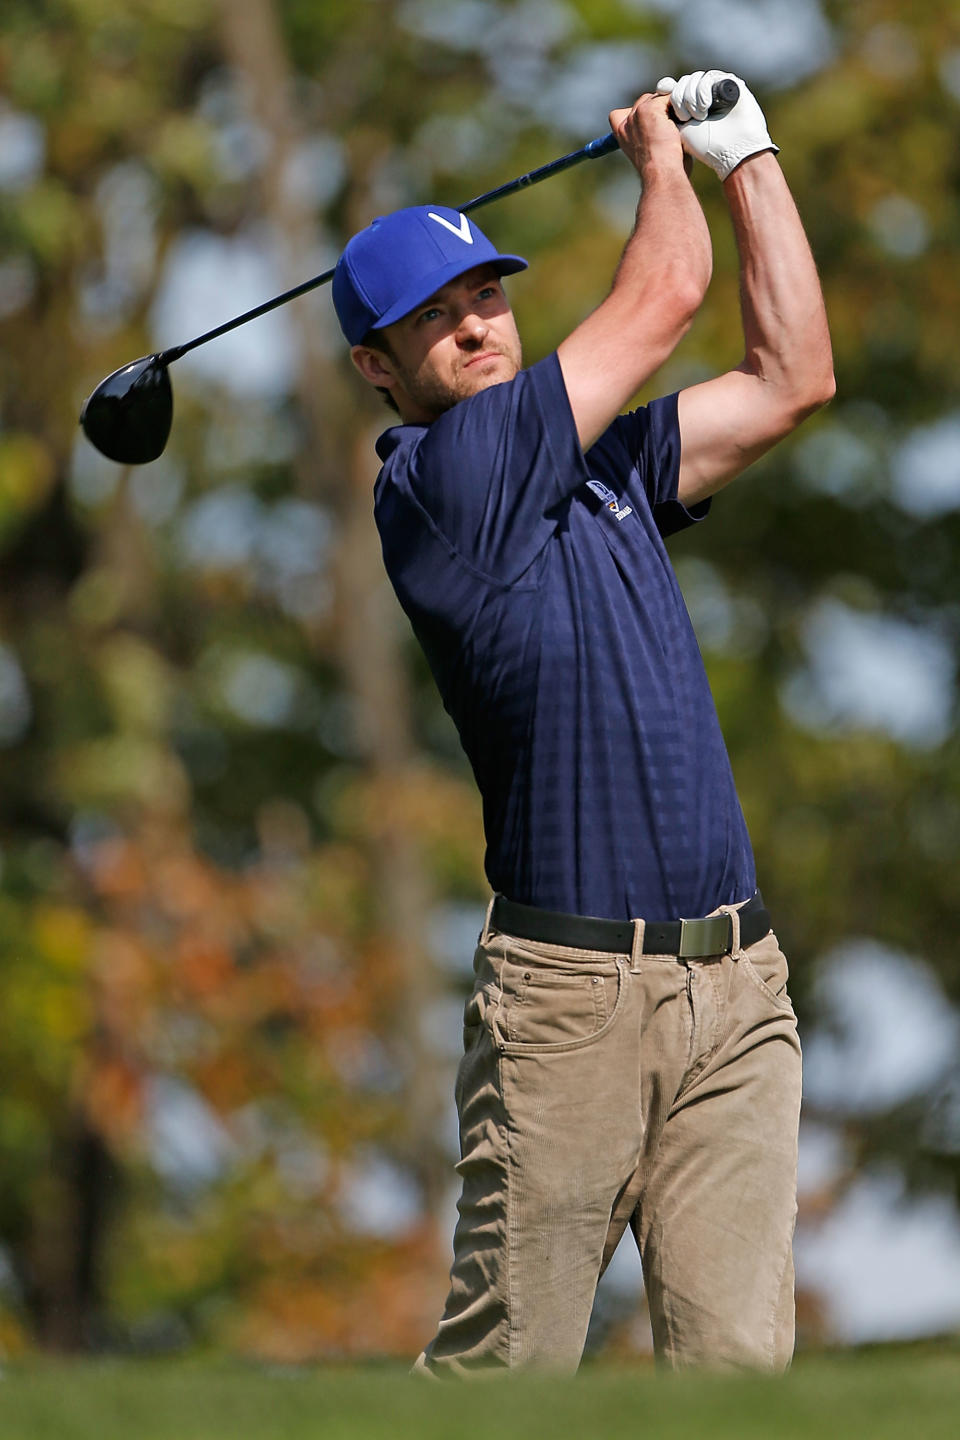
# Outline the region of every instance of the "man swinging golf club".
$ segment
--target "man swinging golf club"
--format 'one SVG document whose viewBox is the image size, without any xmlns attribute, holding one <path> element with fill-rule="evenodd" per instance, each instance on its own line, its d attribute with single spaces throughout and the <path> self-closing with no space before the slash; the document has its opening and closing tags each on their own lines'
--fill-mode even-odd
<svg viewBox="0 0 960 1440">
<path fill-rule="evenodd" d="M 458 1082 L 462 1190 L 447 1308 L 417 1367 L 444 1374 L 487 1365 L 577 1367 L 599 1277 L 629 1223 L 641 1253 L 656 1350 L 665 1363 L 784 1368 L 794 1345 L 793 1263 L 800 1055 L 784 959 L 757 890 L 753 856 L 703 666 L 662 538 L 707 515 L 711 496 L 831 397 L 834 388 L 828 330 L 816 270 L 760 107 L 745 85 L 728 115 L 706 120 L 716 70 L 667 81 L 609 121 L 643 183 L 637 218 L 606 299 L 548 357 L 526 369 L 501 278 L 526 262 L 498 251 L 465 215 L 421 206 L 380 219 L 350 241 L 334 273 L 334 301 L 358 371 L 396 405 L 400 423 L 380 437 L 375 513 L 387 569 L 457 727 L 482 793 L 491 901 L 477 951 Z M 739 246 L 745 358 L 733 371 L 627 414 L 620 411 L 675 349 L 702 303 L 712 271 L 709 231 L 685 169 L 685 153 L 711 166 L 722 180 Z"/>
</svg>

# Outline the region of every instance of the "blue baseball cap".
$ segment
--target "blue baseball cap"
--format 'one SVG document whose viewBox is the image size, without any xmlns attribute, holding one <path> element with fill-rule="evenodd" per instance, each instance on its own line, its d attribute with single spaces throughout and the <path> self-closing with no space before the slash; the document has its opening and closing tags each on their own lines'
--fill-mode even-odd
<svg viewBox="0 0 960 1440">
<path fill-rule="evenodd" d="M 351 237 L 336 266 L 332 283 L 333 300 L 342 331 L 351 345 L 360 343 L 369 330 L 383 328 L 399 320 L 449 282 L 478 265 L 492 264 L 502 276 L 527 268 L 528 261 L 514 255 L 502 255 L 466 214 L 441 206 L 415 206 L 375 219 L 367 228 Z"/>
</svg>

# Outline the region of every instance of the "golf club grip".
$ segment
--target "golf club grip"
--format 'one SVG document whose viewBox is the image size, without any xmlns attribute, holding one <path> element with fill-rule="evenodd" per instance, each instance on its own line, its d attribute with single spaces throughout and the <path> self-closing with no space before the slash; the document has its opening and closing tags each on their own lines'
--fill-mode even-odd
<svg viewBox="0 0 960 1440">
<path fill-rule="evenodd" d="M 728 113 L 738 102 L 740 95 L 740 87 L 736 80 L 728 77 L 713 83 L 713 99 L 708 112 L 708 118 L 717 119 Z M 568 163 L 575 163 L 579 159 L 593 159 L 611 152 L 619 148 L 617 139 L 613 131 L 588 143 L 576 155 L 568 158 Z M 675 118 L 671 109 L 671 118 Z"/>
<path fill-rule="evenodd" d="M 740 96 L 740 87 L 737 81 L 728 77 L 714 83 L 713 89 L 713 97 L 711 105 L 708 111 L 708 118 L 719 118 L 727 113 L 738 103 Z"/>
<path fill-rule="evenodd" d="M 740 96 L 740 87 L 736 80 L 728 77 L 714 82 L 712 89 L 712 100 L 705 119 L 717 119 L 727 114 L 737 103 Z M 668 113 L 675 122 L 679 124 L 671 107 L 668 106 Z"/>
<path fill-rule="evenodd" d="M 728 113 L 738 102 L 740 95 L 740 88 L 737 80 L 727 77 L 714 83 L 712 93 L 713 97 L 708 112 L 708 118 L 717 119 Z M 618 143 L 613 131 L 604 136 L 587 143 L 579 153 L 585 158 L 594 158 L 609 153 L 618 148 Z"/>
</svg>

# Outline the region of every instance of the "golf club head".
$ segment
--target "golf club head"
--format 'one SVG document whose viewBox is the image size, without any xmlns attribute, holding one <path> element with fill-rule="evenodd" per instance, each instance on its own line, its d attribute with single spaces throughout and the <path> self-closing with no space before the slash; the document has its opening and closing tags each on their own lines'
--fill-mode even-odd
<svg viewBox="0 0 960 1440">
<path fill-rule="evenodd" d="M 164 449 L 171 429 L 173 410 L 173 395 L 167 367 L 157 353 L 137 360 L 112 373 L 101 382 L 84 403 L 80 417 L 80 423 L 88 439 L 105 457 L 122 464 L 143 464 L 158 458 Z"/>
</svg>

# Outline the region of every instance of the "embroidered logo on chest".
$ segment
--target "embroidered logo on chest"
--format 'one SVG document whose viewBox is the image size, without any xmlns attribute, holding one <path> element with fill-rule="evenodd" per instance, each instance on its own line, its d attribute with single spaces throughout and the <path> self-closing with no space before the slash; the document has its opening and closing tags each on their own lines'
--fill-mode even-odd
<svg viewBox="0 0 960 1440">
<path fill-rule="evenodd" d="M 621 507 L 620 502 L 615 493 L 600 481 L 591 479 L 586 482 L 589 489 L 602 501 L 605 508 L 612 513 L 615 519 L 620 522 L 632 513 L 632 507 L 628 506 Z"/>
</svg>

